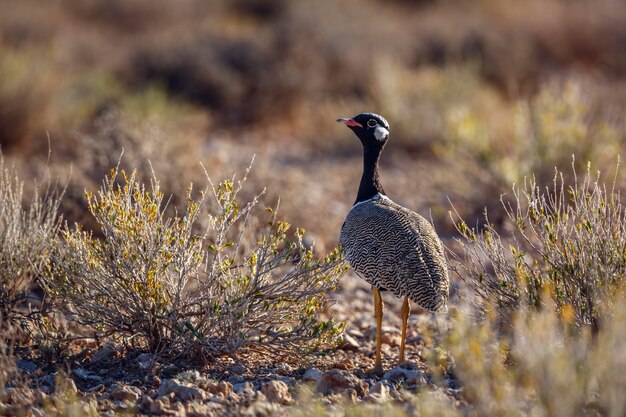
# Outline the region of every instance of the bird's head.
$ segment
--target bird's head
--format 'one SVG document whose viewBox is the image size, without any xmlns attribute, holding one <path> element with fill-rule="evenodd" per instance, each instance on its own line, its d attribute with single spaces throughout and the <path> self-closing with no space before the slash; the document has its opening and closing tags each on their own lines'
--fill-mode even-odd
<svg viewBox="0 0 626 417">
<path fill-rule="evenodd" d="M 362 143 L 364 147 L 372 147 L 382 149 L 388 140 L 390 127 L 385 118 L 375 113 L 362 113 L 351 118 L 340 118 L 336 121 L 346 125 L 355 133 Z"/>
</svg>

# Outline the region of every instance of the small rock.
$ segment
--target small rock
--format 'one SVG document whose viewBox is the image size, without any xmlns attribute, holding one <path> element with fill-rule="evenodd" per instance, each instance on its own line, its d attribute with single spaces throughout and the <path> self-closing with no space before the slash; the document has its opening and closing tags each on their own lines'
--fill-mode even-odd
<svg viewBox="0 0 626 417">
<path fill-rule="evenodd" d="M 241 416 L 280 416 L 287 415 L 281 405 L 263 400 L 261 393 L 261 397 L 250 404 L 247 408 L 243 408 L 241 411 Z"/>
<path fill-rule="evenodd" d="M 169 399 L 163 397 L 158 399 L 154 401 L 150 404 L 150 412 L 154 414 L 161 415 L 170 413 L 169 412 L 169 406 L 170 404 Z"/>
<path fill-rule="evenodd" d="M 343 340 L 339 346 L 340 349 L 348 351 L 354 351 L 359 349 L 360 345 L 356 339 L 355 339 L 351 336 L 345 333 L 344 332 L 343 339 Z"/>
<path fill-rule="evenodd" d="M 179 399 L 184 402 L 192 400 L 204 400 L 206 397 L 206 393 L 201 389 L 191 384 L 182 384 L 172 379 L 163 379 L 157 391 L 158 395 L 161 396 L 172 394 Z"/>
<path fill-rule="evenodd" d="M 171 403 L 169 411 L 171 414 L 169 415 L 178 416 L 185 416 L 185 408 L 183 404 L 179 402 L 174 402 L 176 403 Z"/>
<path fill-rule="evenodd" d="M 400 329 L 392 326 L 383 325 L 382 327 L 381 325 L 381 332 L 384 333 L 393 333 L 400 334 Z"/>
<path fill-rule="evenodd" d="M 124 401 L 129 401 L 134 402 L 138 400 L 142 394 L 140 389 L 136 387 L 116 384 L 111 385 L 111 397 L 113 400 Z"/>
<path fill-rule="evenodd" d="M 389 392 L 389 388 L 380 381 L 378 381 L 370 388 L 369 393 L 366 398 L 370 401 L 377 403 L 383 403 L 387 399 Z"/>
<path fill-rule="evenodd" d="M 235 375 L 228 378 L 228 382 L 229 382 L 232 384 L 236 384 L 244 382 L 244 377 L 240 375 Z"/>
<path fill-rule="evenodd" d="M 153 355 L 148 353 L 145 353 L 141 354 L 137 357 L 137 361 L 142 362 L 148 362 L 152 360 L 153 356 Z"/>
<path fill-rule="evenodd" d="M 183 405 L 179 402 L 171 403 L 167 397 L 161 397 L 151 403 L 150 408 L 150 413 L 158 415 L 177 416 L 185 416 L 185 409 Z"/>
<path fill-rule="evenodd" d="M 99 393 L 104 392 L 106 388 L 105 388 L 104 384 L 97 384 L 99 385 L 95 385 L 88 389 L 86 392 L 91 393 Z"/>
<path fill-rule="evenodd" d="M 399 346 L 401 343 L 401 336 L 395 333 L 382 333 L 381 337 L 381 341 L 382 343 L 393 347 L 394 346 Z"/>
<path fill-rule="evenodd" d="M 147 410 L 151 409 L 152 403 L 155 401 L 148 395 L 143 395 L 140 401 L 139 400 L 139 405 L 143 408 Z"/>
<path fill-rule="evenodd" d="M 351 328 L 347 330 L 346 329 L 346 333 L 355 338 L 363 338 L 364 336 L 364 334 L 359 330 L 355 328 Z"/>
<path fill-rule="evenodd" d="M 96 374 L 88 371 L 82 368 L 77 368 L 72 371 L 72 375 L 73 374 L 78 377 L 87 382 L 95 383 L 96 384 L 100 384 L 104 382 L 103 378 Z"/>
<path fill-rule="evenodd" d="M 292 387 L 296 384 L 296 379 L 292 377 L 282 376 L 280 376 L 275 380 L 283 382 L 288 385 L 287 386 L 291 388 Z"/>
<path fill-rule="evenodd" d="M 16 363 L 17 368 L 21 370 L 26 372 L 31 373 L 35 372 L 37 370 L 37 366 L 34 362 L 26 360 L 17 360 Z"/>
<path fill-rule="evenodd" d="M 323 375 L 316 385 L 316 390 L 325 395 L 343 392 L 353 388 L 359 396 L 363 396 L 368 390 L 367 384 L 351 373 L 346 371 L 333 369 L 323 374 Z"/>
<path fill-rule="evenodd" d="M 286 383 L 277 380 L 273 380 L 265 383 L 261 386 L 261 392 L 266 396 L 269 401 L 274 402 L 285 405 L 287 405 L 293 402 L 293 399 L 289 391 L 289 388 Z"/>
<path fill-rule="evenodd" d="M 346 370 L 350 370 L 354 369 L 354 365 L 353 361 L 349 358 L 345 358 L 345 359 L 335 365 L 336 370 L 337 369 Z"/>
<path fill-rule="evenodd" d="M 226 397 L 233 392 L 233 385 L 226 381 L 220 381 L 219 383 L 214 381 L 207 381 L 204 386 L 205 389 L 212 394 L 216 395 L 220 395 Z"/>
<path fill-rule="evenodd" d="M 406 383 L 409 385 L 413 385 L 420 386 L 428 383 L 428 376 L 425 372 L 421 371 L 418 370 L 414 375 L 406 379 Z"/>
<path fill-rule="evenodd" d="M 323 372 L 315 368 L 311 368 L 306 370 L 302 377 L 303 382 L 304 381 L 310 381 L 317 382 L 322 378 L 323 374 Z"/>
<path fill-rule="evenodd" d="M 107 360 L 107 359 L 111 358 L 116 351 L 114 347 L 107 345 L 109 346 L 105 346 L 97 351 L 93 356 L 89 362 L 90 365 L 96 364 L 96 363 Z"/>
<path fill-rule="evenodd" d="M 242 382 L 244 383 L 240 383 L 233 385 L 233 391 L 238 394 L 244 397 L 249 398 L 254 398 L 256 393 L 256 391 L 253 384 L 249 382 Z"/>
<path fill-rule="evenodd" d="M 276 371 L 280 372 L 281 373 L 288 373 L 293 371 L 293 367 L 288 364 L 284 363 L 279 363 L 276 367 Z"/>
<path fill-rule="evenodd" d="M 247 372 L 248 369 L 245 366 L 238 364 L 230 366 L 227 369 L 231 372 L 238 375 L 241 375 Z"/>
<path fill-rule="evenodd" d="M 219 404 L 211 403 L 206 404 L 198 403 L 191 402 L 191 403 L 186 404 L 186 417 L 208 417 L 215 416 L 220 406 Z"/>
<path fill-rule="evenodd" d="M 404 361 L 404 362 L 398 365 L 399 366 L 405 369 L 410 370 L 416 370 L 418 369 L 416 364 L 414 362 L 408 361 Z"/>
<path fill-rule="evenodd" d="M 418 370 L 412 369 L 407 369 L 401 366 L 397 366 L 387 371 L 383 376 L 383 380 L 398 381 L 403 380 L 407 381 L 411 380 L 416 377 L 420 373 L 424 373 Z"/>
</svg>

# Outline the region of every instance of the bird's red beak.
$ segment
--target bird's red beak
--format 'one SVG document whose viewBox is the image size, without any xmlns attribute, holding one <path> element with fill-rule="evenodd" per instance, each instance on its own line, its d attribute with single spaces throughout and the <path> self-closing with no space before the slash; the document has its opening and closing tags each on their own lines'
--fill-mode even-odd
<svg viewBox="0 0 626 417">
<path fill-rule="evenodd" d="M 342 123 L 348 126 L 352 126 L 363 127 L 362 125 L 351 118 L 340 118 L 336 121 Z"/>
</svg>

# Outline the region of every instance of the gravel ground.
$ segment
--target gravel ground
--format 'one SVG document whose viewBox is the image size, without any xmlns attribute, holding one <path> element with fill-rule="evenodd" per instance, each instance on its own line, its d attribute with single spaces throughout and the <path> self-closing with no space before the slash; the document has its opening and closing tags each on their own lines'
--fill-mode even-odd
<svg viewBox="0 0 626 417">
<path fill-rule="evenodd" d="M 368 373 L 373 366 L 375 331 L 371 293 L 366 283 L 350 273 L 343 279 L 343 285 L 331 296 L 335 302 L 327 313 L 346 322 L 345 341 L 339 349 L 314 358 L 304 366 L 281 363 L 258 366 L 250 361 L 236 361 L 230 358 L 208 365 L 194 364 L 186 369 L 145 353 L 123 353 L 112 346 L 97 347 L 91 342 L 80 342 L 74 348 L 79 352 L 68 365 L 60 366 L 37 360 L 19 360 L 18 366 L 28 385 L 6 389 L 0 402 L 0 415 L 49 415 L 62 409 L 64 402 L 74 402 L 80 415 L 96 410 L 106 415 L 122 412 L 141 415 L 200 416 L 234 415 L 275 416 L 289 415 L 291 410 L 300 406 L 302 398 L 316 396 L 330 409 L 337 404 L 378 404 L 390 402 L 407 405 L 413 393 L 426 386 L 435 387 L 444 395 L 457 399 L 460 392 L 456 378 L 446 374 L 441 378 L 436 377 L 424 358 L 433 348 L 436 332 L 430 315 L 414 310 L 409 323 L 406 362 L 397 365 L 400 337 L 400 300 L 384 292 L 385 310 L 383 330 L 383 364 L 386 372 L 382 377 Z"/>
</svg>

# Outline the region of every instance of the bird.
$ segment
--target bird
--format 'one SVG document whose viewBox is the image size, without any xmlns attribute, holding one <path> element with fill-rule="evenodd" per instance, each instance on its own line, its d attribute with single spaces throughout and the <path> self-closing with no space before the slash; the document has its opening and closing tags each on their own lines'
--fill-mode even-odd
<svg viewBox="0 0 626 417">
<path fill-rule="evenodd" d="M 390 127 L 386 119 L 377 113 L 362 113 L 350 118 L 340 118 L 336 121 L 344 124 L 354 132 L 363 146 L 363 171 L 355 202 L 348 213 L 340 231 L 339 244 L 348 263 L 357 274 L 372 286 L 376 324 L 376 353 L 373 373 L 382 374 L 381 349 L 381 332 L 383 313 L 382 291 L 389 291 L 403 300 L 401 312 L 402 322 L 402 337 L 398 363 L 402 364 L 405 359 L 405 347 L 407 324 L 411 309 L 411 301 L 433 313 L 447 310 L 449 287 L 448 269 L 443 245 L 432 224 L 420 215 L 396 203 L 387 196 L 383 188 L 379 173 L 380 157 L 389 139 Z"/>
</svg>

